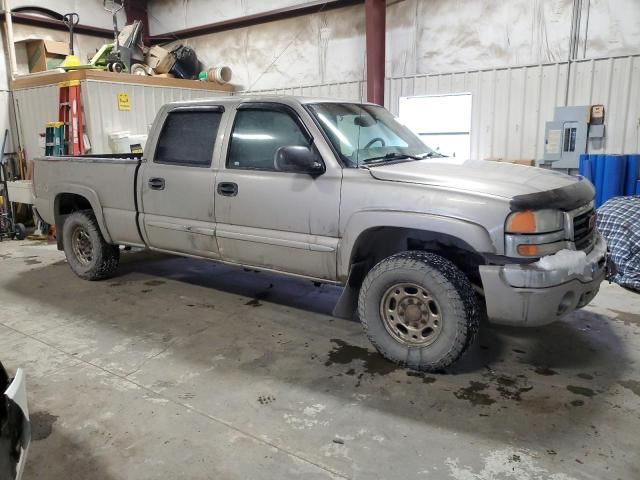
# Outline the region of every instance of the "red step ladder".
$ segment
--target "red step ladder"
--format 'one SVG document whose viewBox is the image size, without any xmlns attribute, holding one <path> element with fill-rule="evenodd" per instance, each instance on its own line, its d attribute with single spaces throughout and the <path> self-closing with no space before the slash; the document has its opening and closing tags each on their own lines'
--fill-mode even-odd
<svg viewBox="0 0 640 480">
<path fill-rule="evenodd" d="M 59 83 L 59 121 L 64 123 L 65 150 L 67 155 L 82 155 L 85 153 L 84 144 L 84 136 L 80 84 L 80 80 L 71 80 Z"/>
</svg>

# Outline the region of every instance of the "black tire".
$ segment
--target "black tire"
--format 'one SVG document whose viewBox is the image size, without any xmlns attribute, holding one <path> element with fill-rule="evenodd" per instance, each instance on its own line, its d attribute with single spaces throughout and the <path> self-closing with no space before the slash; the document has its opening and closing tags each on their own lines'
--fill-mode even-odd
<svg viewBox="0 0 640 480">
<path fill-rule="evenodd" d="M 26 228 L 24 224 L 20 223 L 16 223 L 14 226 L 14 231 L 15 239 L 18 240 L 24 240 L 26 237 Z"/>
<path fill-rule="evenodd" d="M 465 274 L 450 261 L 436 254 L 419 251 L 408 251 L 391 256 L 375 265 L 366 276 L 360 290 L 358 302 L 359 318 L 369 339 L 382 356 L 398 364 L 420 371 L 439 371 L 458 361 L 477 336 L 480 320 L 480 310 L 475 291 Z M 430 312 L 435 311 L 436 326 L 424 329 L 429 334 L 426 338 L 413 336 L 414 330 L 407 330 L 404 319 L 393 328 L 394 318 L 383 301 L 399 291 L 394 288 L 403 284 L 419 285 L 425 290 L 428 306 L 410 307 L 423 318 L 420 307 Z M 398 296 L 402 301 L 415 302 L 413 296 Z M 398 305 L 398 313 L 403 312 Z"/>
<path fill-rule="evenodd" d="M 84 279 L 92 281 L 105 279 L 113 276 L 118 266 L 120 254 L 119 246 L 108 244 L 103 237 L 95 217 L 92 212 L 82 211 L 77 211 L 68 216 L 65 220 L 63 226 L 63 244 L 66 257 L 70 267 L 75 274 Z M 76 235 L 82 238 L 73 239 Z"/>
</svg>

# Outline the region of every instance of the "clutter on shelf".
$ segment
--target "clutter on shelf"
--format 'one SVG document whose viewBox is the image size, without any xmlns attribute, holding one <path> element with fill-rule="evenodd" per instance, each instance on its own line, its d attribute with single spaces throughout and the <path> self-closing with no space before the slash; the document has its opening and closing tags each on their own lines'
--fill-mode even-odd
<svg viewBox="0 0 640 480">
<path fill-rule="evenodd" d="M 84 63 L 74 51 L 74 29 L 79 23 L 79 16 L 75 13 L 69 13 L 61 16 L 69 31 L 69 43 L 38 39 L 28 39 L 16 43 L 25 45 L 29 62 L 29 72 L 32 74 L 50 71 L 104 70 L 117 73 L 127 73 L 135 75 L 205 81 L 221 85 L 229 84 L 232 77 L 232 70 L 227 66 L 211 66 L 203 65 L 192 47 L 181 44 L 166 46 L 155 45 L 145 46 L 143 24 L 138 20 L 132 22 L 119 29 L 117 15 L 122 6 L 119 2 L 105 2 L 105 9 L 111 14 L 113 22 L 113 41 L 106 43 L 99 48 L 93 56 Z"/>
</svg>

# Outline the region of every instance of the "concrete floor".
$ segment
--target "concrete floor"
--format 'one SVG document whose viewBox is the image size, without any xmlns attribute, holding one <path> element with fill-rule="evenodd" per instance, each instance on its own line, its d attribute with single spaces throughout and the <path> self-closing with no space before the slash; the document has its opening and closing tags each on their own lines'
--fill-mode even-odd
<svg viewBox="0 0 640 480">
<path fill-rule="evenodd" d="M 262 273 L 258 274 L 203 261 L 139 253 L 126 253 L 118 277 L 104 282 L 88 283 L 75 277 L 56 248 L 39 242 L 0 242 L 0 358 L 10 370 L 22 365 L 27 371 L 34 439 L 24 479 L 278 479 L 293 478 L 416 479 L 638 479 L 640 470 L 640 296 L 606 284 L 592 306 L 548 327 L 525 331 L 485 326 L 479 341 L 464 361 L 448 374 L 417 376 L 386 362 L 373 351 L 357 323 L 329 317 L 339 289 L 327 286 L 316 288 L 309 282 Z"/>
</svg>

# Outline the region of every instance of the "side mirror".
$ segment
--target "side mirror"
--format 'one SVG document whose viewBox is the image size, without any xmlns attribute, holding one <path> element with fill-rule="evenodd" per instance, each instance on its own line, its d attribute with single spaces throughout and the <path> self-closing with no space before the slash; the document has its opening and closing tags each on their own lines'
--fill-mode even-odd
<svg viewBox="0 0 640 480">
<path fill-rule="evenodd" d="M 319 175 L 325 172 L 325 166 L 318 154 L 313 150 L 303 146 L 285 146 L 278 149 L 275 154 L 274 165 L 277 171 L 300 173 L 314 175 Z"/>
</svg>

